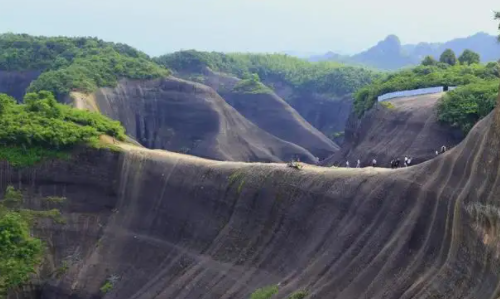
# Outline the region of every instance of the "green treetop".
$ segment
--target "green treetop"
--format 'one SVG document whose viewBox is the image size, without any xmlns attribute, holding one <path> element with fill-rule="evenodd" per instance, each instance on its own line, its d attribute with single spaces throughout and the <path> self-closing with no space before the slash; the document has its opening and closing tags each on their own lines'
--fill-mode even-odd
<svg viewBox="0 0 500 299">
<path fill-rule="evenodd" d="M 480 62 L 480 55 L 477 53 L 470 50 L 466 49 L 459 57 L 458 59 L 461 64 L 469 64 L 467 65 L 474 64 L 479 64 Z"/>
<path fill-rule="evenodd" d="M 421 64 L 424 66 L 430 66 L 437 65 L 437 61 L 431 56 L 427 55 L 429 56 L 426 56 L 423 60 Z"/>
<path fill-rule="evenodd" d="M 457 61 L 455 53 L 450 49 L 446 49 L 441 55 L 439 60 L 441 63 L 445 63 L 453 66 L 454 65 L 458 62 Z"/>
</svg>

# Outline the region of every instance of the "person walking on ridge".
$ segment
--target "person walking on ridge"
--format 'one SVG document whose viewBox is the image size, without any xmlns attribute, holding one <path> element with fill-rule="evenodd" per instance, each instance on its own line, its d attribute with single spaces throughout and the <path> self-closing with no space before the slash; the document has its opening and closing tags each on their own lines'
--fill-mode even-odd
<svg viewBox="0 0 500 299">
<path fill-rule="evenodd" d="M 360 161 L 358 158 L 356 168 L 360 168 Z"/>
<path fill-rule="evenodd" d="M 373 159 L 372 162 L 372 167 L 376 167 L 377 162 L 376 159 Z"/>
<path fill-rule="evenodd" d="M 349 161 L 346 161 L 346 168 L 350 168 L 350 166 Z"/>
</svg>

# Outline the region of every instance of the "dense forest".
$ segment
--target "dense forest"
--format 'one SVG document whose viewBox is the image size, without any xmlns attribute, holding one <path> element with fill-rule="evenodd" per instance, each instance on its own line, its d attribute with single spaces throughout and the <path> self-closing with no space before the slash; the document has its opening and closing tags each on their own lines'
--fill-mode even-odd
<svg viewBox="0 0 500 299">
<path fill-rule="evenodd" d="M 92 146 L 98 144 L 99 135 L 106 134 L 121 140 L 125 139 L 125 130 L 118 121 L 114 121 L 98 113 L 75 109 L 67 105 L 59 104 L 51 93 L 47 91 L 42 91 L 37 93 L 27 93 L 24 99 L 24 104 L 19 104 L 12 98 L 4 94 L 0 94 L 0 141 L 0 160 L 7 160 L 12 166 L 24 166 L 34 164 L 44 158 L 59 157 L 76 146 L 85 144 Z"/>
<path fill-rule="evenodd" d="M 377 102 L 377 97 L 386 93 L 397 91 L 439 86 L 459 86 L 455 90 L 448 92 L 439 104 L 438 115 L 440 120 L 453 126 L 461 128 L 466 133 L 481 118 L 488 114 L 494 107 L 495 97 L 498 92 L 498 79 L 500 75 L 499 63 L 492 62 L 485 65 L 477 64 L 458 64 L 452 65 L 445 63 L 437 62 L 431 65 L 423 65 L 410 69 L 389 74 L 367 86 L 358 90 L 355 94 L 354 107 L 356 114 L 360 117 Z M 428 64 L 426 59 L 423 64 Z"/>
<path fill-rule="evenodd" d="M 44 72 L 31 85 L 28 91 L 39 91 L 44 90 L 51 91 L 57 98 L 61 98 L 73 90 L 88 92 L 94 91 L 97 87 L 114 86 L 119 78 L 144 79 L 150 79 L 168 75 L 169 71 L 153 62 L 147 55 L 127 45 L 105 42 L 96 38 L 40 37 L 23 34 L 9 34 L 0 34 L 0 70 L 13 71 L 35 70 Z"/>
<path fill-rule="evenodd" d="M 257 74 L 260 79 L 268 85 L 278 82 L 284 83 L 292 87 L 299 93 L 313 92 L 330 94 L 340 96 L 352 93 L 358 89 L 368 84 L 375 78 L 379 77 L 379 73 L 364 68 L 348 66 L 333 62 L 322 62 L 314 63 L 283 54 L 257 54 L 204 52 L 189 50 L 161 56 L 155 59 L 159 64 L 178 72 L 202 73 L 206 67 L 216 71 L 232 74 L 240 78 L 247 79 L 253 74 Z"/>
</svg>

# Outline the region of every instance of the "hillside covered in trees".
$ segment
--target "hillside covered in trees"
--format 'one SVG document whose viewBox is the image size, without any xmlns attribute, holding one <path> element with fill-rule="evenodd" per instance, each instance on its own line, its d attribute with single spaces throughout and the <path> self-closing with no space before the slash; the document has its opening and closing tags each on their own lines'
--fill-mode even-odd
<svg viewBox="0 0 500 299">
<path fill-rule="evenodd" d="M 72 108 L 70 106 L 58 103 L 50 92 L 42 91 L 38 93 L 28 93 L 24 98 L 24 104 L 19 104 L 12 98 L 4 94 L 0 94 L 0 141 L 0 160 L 6 160 L 14 166 L 26 166 L 39 161 L 44 158 L 58 157 L 77 146 L 81 145 L 94 146 L 99 143 L 98 139 L 100 135 L 105 134 L 121 140 L 125 140 L 125 131 L 119 122 L 110 119 L 100 114 Z"/>
<path fill-rule="evenodd" d="M 169 71 L 157 65 L 145 54 L 127 45 L 107 42 L 94 38 L 76 37 L 78 38 L 32 36 L 25 34 L 13 34 L 9 33 L 0 35 L 0 70 L 7 71 L 39 71 L 43 73 L 29 86 L 29 92 L 45 90 L 50 91 L 58 98 L 65 96 L 72 90 L 78 90 L 86 92 L 90 92 L 99 87 L 115 85 L 119 78 L 142 79 L 150 79 L 168 75 Z"/>
<path fill-rule="evenodd" d="M 352 93 L 361 87 L 370 83 L 373 79 L 378 77 L 378 73 L 365 68 L 346 66 L 339 63 L 329 62 L 312 63 L 298 58 L 282 54 L 254 54 L 236 53 L 202 52 L 194 50 L 187 50 L 161 56 L 155 59 L 159 64 L 178 72 L 202 73 L 204 68 L 208 67 L 213 70 L 234 75 L 243 79 L 248 79 L 251 74 L 257 74 L 262 81 L 272 88 L 273 82 L 280 82 L 292 87 L 296 93 L 316 92 L 340 96 Z"/>
<path fill-rule="evenodd" d="M 377 102 L 378 96 L 388 93 L 398 91 L 440 86 L 458 86 L 455 90 L 448 92 L 438 105 L 438 118 L 443 122 L 459 128 L 466 134 L 475 123 L 485 116 L 494 108 L 498 91 L 498 79 L 500 75 L 499 63 L 491 62 L 485 65 L 479 64 L 479 55 L 472 51 L 466 50 L 457 58 L 455 54 L 451 49 L 447 49 L 441 54 L 439 62 L 430 56 L 425 57 L 420 66 L 410 69 L 389 74 L 367 86 L 358 90 L 355 95 L 354 110 L 357 115 L 361 116 Z"/>
</svg>

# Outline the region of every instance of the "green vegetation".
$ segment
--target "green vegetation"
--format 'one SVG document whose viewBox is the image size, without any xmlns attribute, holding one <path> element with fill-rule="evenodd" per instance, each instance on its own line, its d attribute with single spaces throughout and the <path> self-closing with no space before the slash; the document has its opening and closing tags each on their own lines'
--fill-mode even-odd
<svg viewBox="0 0 500 299">
<path fill-rule="evenodd" d="M 412 69 L 404 70 L 390 74 L 357 91 L 355 95 L 354 107 L 356 114 L 360 117 L 377 102 L 377 97 L 384 94 L 397 91 L 440 86 L 458 86 L 489 81 L 497 81 L 500 73 L 498 63 L 489 63 L 485 65 L 474 64 L 470 65 L 460 65 L 450 66 L 447 64 L 440 63 L 435 66 L 419 66 Z"/>
<path fill-rule="evenodd" d="M 61 266 L 56 269 L 54 273 L 55 277 L 59 279 L 63 275 L 67 272 L 69 268 L 69 264 L 68 261 L 63 261 Z"/>
<path fill-rule="evenodd" d="M 50 196 L 43 199 L 48 203 L 55 204 L 60 204 L 66 201 L 66 199 L 67 198 L 63 197 Z"/>
<path fill-rule="evenodd" d="M 168 75 L 169 71 L 157 65 L 145 54 L 127 45 L 105 42 L 96 38 L 39 37 L 22 34 L 0 34 L 0 70 L 16 71 L 29 70 L 37 70 L 43 72 L 38 79 L 33 82 L 29 88 L 30 92 L 45 90 L 51 91 L 58 98 L 62 98 L 74 89 L 85 92 L 93 92 L 97 87 L 110 86 L 115 86 L 119 78 L 142 79 L 150 79 Z"/>
<path fill-rule="evenodd" d="M 395 109 L 395 107 L 392 103 L 388 102 L 380 102 L 381 105 L 386 108 L 391 110 Z"/>
<path fill-rule="evenodd" d="M 113 285 L 110 281 L 106 281 L 100 289 L 101 292 L 105 294 L 112 290 L 113 289 Z"/>
<path fill-rule="evenodd" d="M 496 20 L 500 20 L 500 11 L 498 11 L 494 13 L 494 19 Z M 500 41 L 500 33 L 498 36 L 498 40 Z M 500 31 L 500 25 L 499 23 L 498 28 Z"/>
<path fill-rule="evenodd" d="M 271 89 L 260 82 L 260 79 L 257 74 L 252 74 L 249 79 L 244 79 L 238 82 L 235 86 L 233 90 L 234 92 L 252 94 L 262 94 L 271 93 L 272 91 Z"/>
<path fill-rule="evenodd" d="M 456 89 L 447 93 L 443 99 L 438 103 L 438 116 L 440 121 L 447 123 L 454 127 L 458 127 L 465 133 L 469 132 L 478 121 L 489 114 L 494 109 L 498 94 L 499 84 L 498 80 L 491 80 L 471 84 L 459 87 Z"/>
<path fill-rule="evenodd" d="M 100 114 L 76 109 L 58 103 L 50 92 L 42 91 L 38 93 L 27 93 L 24 99 L 25 104 L 17 104 L 14 99 L 4 94 L 0 94 L 0 133 L 0 159 L 6 160 L 14 166 L 28 166 L 47 158 L 69 158 L 68 152 L 76 146 L 84 144 L 91 145 L 96 144 L 100 135 L 106 134 L 121 140 L 125 140 L 125 132 L 119 122 L 111 120 Z"/>
<path fill-rule="evenodd" d="M 61 151 L 56 151 L 39 147 L 32 147 L 28 148 L 15 146 L 0 146 L 0 160 L 5 160 L 9 162 L 12 166 L 17 167 L 21 167 L 33 165 L 38 163 L 46 159 L 53 159 L 66 160 L 70 158 L 69 152 Z"/>
<path fill-rule="evenodd" d="M 459 57 L 458 59 L 461 65 L 462 64 L 479 64 L 480 62 L 480 55 L 477 53 L 470 50 L 466 49 Z"/>
<path fill-rule="evenodd" d="M 441 55 L 439 60 L 441 63 L 445 63 L 452 66 L 456 64 L 457 63 L 457 59 L 455 53 L 450 49 L 446 49 Z"/>
<path fill-rule="evenodd" d="M 304 299 L 308 294 L 308 292 L 304 290 L 302 290 L 294 292 L 291 296 L 288 297 L 288 299 Z"/>
<path fill-rule="evenodd" d="M 339 138 L 344 136 L 345 135 L 345 131 L 340 131 L 332 133 L 332 136 L 330 137 L 335 138 Z"/>
<path fill-rule="evenodd" d="M 28 281 L 31 273 L 34 273 L 37 266 L 41 261 L 42 251 L 42 246 L 41 241 L 30 236 L 29 224 L 22 216 L 20 213 L 7 211 L 3 206 L 0 211 L 0 295 L 5 296 L 8 290 L 16 287 Z"/>
<path fill-rule="evenodd" d="M 361 87 L 371 82 L 374 78 L 379 77 L 378 73 L 359 67 L 350 67 L 334 62 L 323 62 L 313 63 L 297 58 L 280 54 L 250 54 L 236 53 L 228 54 L 213 52 L 201 52 L 193 50 L 189 50 L 166 55 L 156 58 L 157 63 L 180 72 L 202 73 L 208 67 L 213 70 L 231 74 L 241 78 L 249 78 L 251 74 L 257 74 L 263 82 L 269 85 L 276 82 L 280 82 L 292 87 L 296 93 L 309 93 L 314 92 L 330 94 L 340 96 L 352 93 Z"/>
<path fill-rule="evenodd" d="M 0 203 L 0 297 L 5 296 L 9 290 L 16 288 L 29 281 L 30 275 L 36 272 L 38 266 L 41 262 L 44 249 L 40 240 L 30 236 L 30 230 L 35 221 L 40 218 L 62 219 L 58 210 L 44 211 L 35 211 L 24 209 L 22 207 L 24 200 L 22 192 L 9 185 L 6 189 L 3 200 Z"/>
<path fill-rule="evenodd" d="M 268 299 L 272 298 L 275 294 L 277 294 L 279 290 L 278 286 L 274 285 L 270 285 L 272 286 L 269 286 L 258 289 L 253 293 L 251 295 L 250 299 Z M 288 298 L 289 299 L 304 299 L 308 294 L 308 292 L 304 290 L 300 290 L 291 294 Z"/>
<path fill-rule="evenodd" d="M 429 55 L 425 57 L 421 64 L 424 66 L 432 66 L 437 65 L 438 62 L 431 56 L 429 56 Z"/>
<path fill-rule="evenodd" d="M 270 286 L 269 286 L 258 289 L 253 293 L 251 295 L 250 299 L 269 299 L 278 292 L 278 286 L 274 285 Z"/>
</svg>

